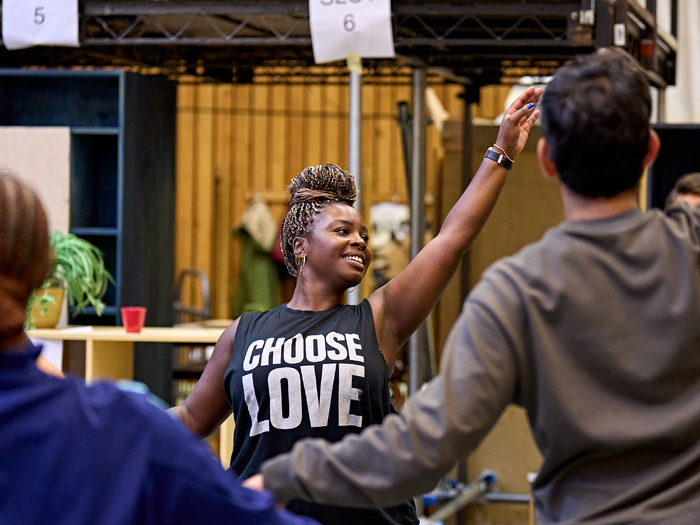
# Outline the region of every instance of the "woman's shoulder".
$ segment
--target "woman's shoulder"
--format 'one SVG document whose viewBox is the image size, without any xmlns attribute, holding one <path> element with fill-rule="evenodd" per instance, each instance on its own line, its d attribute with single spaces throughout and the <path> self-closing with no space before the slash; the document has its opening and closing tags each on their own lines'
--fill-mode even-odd
<svg viewBox="0 0 700 525">
<path fill-rule="evenodd" d="M 239 322 L 238 331 L 243 332 L 263 326 L 267 328 L 271 326 L 295 326 L 299 323 L 305 325 L 309 323 L 314 324 L 341 318 L 372 318 L 373 314 L 372 307 L 368 300 L 364 299 L 361 303 L 352 305 L 341 304 L 322 311 L 306 310 L 298 310 L 288 307 L 287 303 L 266 311 L 247 312 L 241 315 Z"/>
<path fill-rule="evenodd" d="M 262 327 L 268 328 L 271 326 L 282 326 L 292 321 L 294 312 L 287 307 L 287 302 L 272 309 L 261 311 L 252 311 L 244 312 L 237 320 L 237 334 L 243 334 L 256 330 Z"/>
<path fill-rule="evenodd" d="M 240 323 L 246 322 L 247 323 L 263 318 L 269 318 L 278 317 L 285 314 L 286 308 L 286 303 L 285 303 L 274 308 L 267 310 L 259 310 L 247 311 L 241 314 L 239 318 Z"/>
</svg>

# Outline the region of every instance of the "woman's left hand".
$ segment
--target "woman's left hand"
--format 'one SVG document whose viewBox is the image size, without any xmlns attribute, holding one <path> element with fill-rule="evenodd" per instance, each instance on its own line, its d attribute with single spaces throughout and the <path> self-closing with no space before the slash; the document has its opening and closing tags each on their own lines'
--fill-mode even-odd
<svg viewBox="0 0 700 525">
<path fill-rule="evenodd" d="M 38 369 L 48 375 L 63 379 L 65 377 L 61 370 L 56 367 L 49 361 L 41 355 L 39 355 L 36 360 L 36 365 Z"/>
<path fill-rule="evenodd" d="M 262 474 L 257 474 L 247 479 L 243 482 L 243 486 L 247 488 L 261 492 L 265 490 L 264 483 L 264 479 Z"/>
<path fill-rule="evenodd" d="M 504 114 L 500 127 L 496 144 L 505 150 L 506 154 L 512 159 L 523 149 L 528 137 L 530 131 L 540 115 L 540 111 L 535 109 L 543 92 L 542 88 L 535 89 L 534 87 L 530 87 L 521 95 L 517 98 Z"/>
</svg>

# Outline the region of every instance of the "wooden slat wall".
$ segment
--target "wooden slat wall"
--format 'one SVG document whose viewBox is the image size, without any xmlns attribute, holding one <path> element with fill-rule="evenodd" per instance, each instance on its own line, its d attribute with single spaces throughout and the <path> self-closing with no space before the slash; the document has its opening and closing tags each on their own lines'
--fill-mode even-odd
<svg viewBox="0 0 700 525">
<path fill-rule="evenodd" d="M 284 189 L 294 175 L 307 165 L 331 162 L 348 167 L 348 87 L 344 85 L 184 85 L 179 86 L 177 128 L 176 272 L 185 267 L 200 267 L 210 278 L 214 318 L 228 318 L 240 266 L 240 244 L 231 232 L 251 196 L 256 191 L 269 198 L 271 210 L 277 219 L 285 212 Z M 411 85 L 364 85 L 363 90 L 363 142 L 362 147 L 363 213 L 367 221 L 370 205 L 384 201 L 406 202 L 407 192 L 400 130 L 396 120 L 397 102 L 411 100 Z M 492 217 L 472 249 L 473 281 L 493 259 L 541 235 L 541 229 L 561 216 L 560 204 L 537 172 L 536 163 L 525 152 L 516 179 L 509 182 Z M 511 408 L 469 460 L 469 480 L 475 477 L 484 467 L 497 471 L 502 492 L 527 493 L 525 473 L 537 469 L 540 459 L 530 437 L 524 413 Z M 448 147 L 447 157 L 435 127 L 430 125 L 427 136 L 426 190 L 436 200 L 426 211 L 435 228 L 436 219 L 456 197 L 451 187 L 459 183 L 459 142 Z M 527 506 L 513 505 L 470 505 L 469 522 L 528 524 Z M 472 117 L 491 119 L 502 113 L 509 86 L 482 87 L 480 104 L 472 108 Z M 459 132 L 463 109 L 459 85 L 433 86 L 450 116 L 453 132 Z M 461 305 L 461 298 L 448 290 L 444 298 L 445 305 L 435 318 L 438 352 Z M 474 151 L 482 151 L 491 142 L 483 138 L 484 130 L 475 129 Z M 184 299 L 196 303 L 202 300 L 194 283 L 185 290 Z M 512 230 L 507 247 L 498 241 Z M 514 229 L 513 220 L 528 231 Z M 365 278 L 363 292 L 368 292 L 369 280 Z M 550 206 L 542 207 L 544 193 Z M 523 193 L 534 198 L 522 200 Z"/>
<path fill-rule="evenodd" d="M 493 119 L 505 111 L 504 103 L 511 88 L 511 85 L 496 85 L 494 86 L 487 86 L 480 89 L 480 100 L 478 105 L 473 106 L 473 118 Z"/>
<path fill-rule="evenodd" d="M 286 186 L 299 171 L 308 165 L 332 162 L 348 167 L 348 120 L 349 88 L 346 84 L 238 85 L 199 85 L 182 83 L 178 89 L 177 129 L 176 274 L 183 268 L 194 267 L 203 270 L 209 277 L 214 318 L 229 318 L 240 264 L 240 244 L 231 231 L 244 211 L 248 198 L 257 191 L 270 198 L 270 207 L 275 218 L 281 218 L 287 207 L 281 199 Z M 396 120 L 398 101 L 411 102 L 411 85 L 367 84 L 363 85 L 363 213 L 367 221 L 369 207 L 375 203 L 392 200 L 405 203 L 407 192 L 400 130 Z M 427 195 L 434 195 L 442 154 L 440 139 L 434 127 L 429 126 L 427 138 Z M 462 118 L 464 105 L 458 95 L 462 89 L 456 85 L 440 84 L 433 86 L 451 118 Z M 502 112 L 503 88 L 482 89 L 482 105 L 474 111 L 473 115 L 491 118 Z M 193 281 L 182 293 L 186 304 L 200 305 L 202 296 Z M 428 206 L 429 220 L 434 218 L 434 210 Z"/>
</svg>

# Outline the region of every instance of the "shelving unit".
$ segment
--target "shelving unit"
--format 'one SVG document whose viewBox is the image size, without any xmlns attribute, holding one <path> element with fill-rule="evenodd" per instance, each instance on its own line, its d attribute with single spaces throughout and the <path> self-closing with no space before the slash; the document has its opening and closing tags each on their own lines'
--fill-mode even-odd
<svg viewBox="0 0 700 525">
<path fill-rule="evenodd" d="M 104 252 L 107 268 L 114 277 L 103 300 L 107 305 L 101 318 L 90 308 L 75 317 L 69 312 L 71 324 L 100 325 L 121 325 L 120 307 L 124 305 L 146 306 L 148 326 L 171 326 L 174 261 L 174 224 L 176 84 L 162 76 L 148 76 L 117 70 L 38 70 L 0 69 L 0 126 L 66 126 L 71 128 L 70 165 L 70 231 L 94 244 Z M 152 391 L 167 401 L 170 401 L 170 345 L 137 345 L 134 360 L 134 377 L 148 384 Z"/>
</svg>

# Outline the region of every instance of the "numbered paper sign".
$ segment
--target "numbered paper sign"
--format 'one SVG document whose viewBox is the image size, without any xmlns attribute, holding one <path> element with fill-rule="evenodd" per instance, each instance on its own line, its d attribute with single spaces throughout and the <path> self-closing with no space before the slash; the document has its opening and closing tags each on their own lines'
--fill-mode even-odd
<svg viewBox="0 0 700 525">
<path fill-rule="evenodd" d="M 8 50 L 19 49 L 39 45 L 72 46 L 79 47 L 78 28 L 78 0 L 2 0 L 2 39 L 5 46 Z"/>
<path fill-rule="evenodd" d="M 395 57 L 391 20 L 391 7 L 390 0 L 309 0 L 310 26 L 315 63 L 320 63 L 344 59 L 352 52 L 367 58 Z"/>
</svg>

